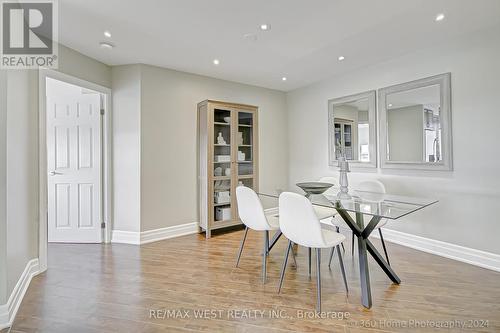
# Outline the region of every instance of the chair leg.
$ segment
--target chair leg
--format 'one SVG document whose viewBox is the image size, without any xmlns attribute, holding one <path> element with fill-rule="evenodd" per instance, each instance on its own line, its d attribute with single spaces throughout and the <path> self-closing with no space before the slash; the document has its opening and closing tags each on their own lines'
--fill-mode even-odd
<svg viewBox="0 0 500 333">
<path fill-rule="evenodd" d="M 389 258 L 388 255 L 385 244 L 384 239 L 382 234 L 382 230 L 380 228 L 378 229 L 381 241 L 385 255 L 388 265 L 390 266 Z"/>
<path fill-rule="evenodd" d="M 340 229 L 339 226 L 336 226 L 336 229 L 337 233 L 340 233 Z M 341 243 L 342 248 L 344 253 L 345 253 L 345 248 L 343 243 Z M 331 259 L 330 260 L 331 262 Z"/>
<path fill-rule="evenodd" d="M 297 264 L 296 257 L 295 253 L 293 249 L 293 242 L 292 244 L 291 251 L 293 262 L 294 260 L 294 267 L 297 268 Z"/>
<path fill-rule="evenodd" d="M 243 238 L 241 242 L 241 243 L 238 254 L 237 259 L 236 266 L 234 267 L 238 267 L 242 252 L 245 240 L 246 240 L 247 235 L 248 231 L 248 227 L 245 227 L 245 230 Z"/>
<path fill-rule="evenodd" d="M 269 247 L 269 231 L 265 231 L 266 235 L 266 255 L 268 256 L 270 252 Z"/>
<path fill-rule="evenodd" d="M 335 251 L 335 247 L 332 247 L 330 254 L 329 260 L 328 267 L 331 268 L 331 262 Z"/>
<path fill-rule="evenodd" d="M 310 278 L 311 275 L 311 253 L 312 249 L 310 248 L 308 248 L 308 262 L 309 266 L 308 267 L 308 272 Z"/>
<path fill-rule="evenodd" d="M 265 285 L 266 280 L 267 270 L 267 260 L 269 244 L 269 235 L 267 231 L 265 231 L 264 234 L 264 238 L 263 255 L 263 259 L 262 276 L 262 280 Z"/>
<path fill-rule="evenodd" d="M 266 274 L 267 272 L 267 260 L 269 256 L 270 252 L 270 233 L 269 231 L 265 231 L 266 235 L 265 234 L 266 246 Z"/>
<path fill-rule="evenodd" d="M 348 286 L 346 277 L 345 270 L 343 262 L 342 255 L 340 252 L 340 248 L 337 244 L 337 250 L 338 254 L 339 262 L 340 265 L 343 278 L 346 290 L 347 294 L 348 292 Z"/>
<path fill-rule="evenodd" d="M 320 248 L 316 248 L 316 263 L 317 269 L 316 267 L 317 273 L 317 312 L 321 312 L 321 264 L 321 250 Z"/>
<path fill-rule="evenodd" d="M 284 259 L 283 264 L 280 275 L 280 280 L 279 284 L 278 293 L 280 293 L 284 278 L 286 267 L 290 250 L 292 249 L 292 242 L 290 241 L 289 240 L 287 248 L 285 252 L 285 256 Z"/>
<path fill-rule="evenodd" d="M 353 231 L 352 236 L 352 241 L 351 248 L 352 256 L 354 256 L 354 248 L 355 236 Z"/>
</svg>

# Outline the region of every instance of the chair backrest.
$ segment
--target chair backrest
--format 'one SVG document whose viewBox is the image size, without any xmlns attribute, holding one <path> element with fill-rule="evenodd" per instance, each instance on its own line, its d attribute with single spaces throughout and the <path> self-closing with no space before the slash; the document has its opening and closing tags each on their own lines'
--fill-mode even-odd
<svg viewBox="0 0 500 333">
<path fill-rule="evenodd" d="M 382 199 L 383 196 L 379 195 L 377 197 L 376 193 L 381 193 L 385 194 L 386 192 L 385 186 L 380 181 L 376 180 L 371 180 L 367 181 L 364 181 L 359 183 L 355 188 L 357 190 L 371 192 L 375 193 L 375 195 L 369 194 L 367 192 L 367 196 L 363 199 L 373 200 L 373 202 L 377 202 Z M 364 220 L 366 225 L 370 219 L 373 217 L 368 215 L 363 215 Z"/>
<path fill-rule="evenodd" d="M 359 183 L 355 188 L 357 190 L 371 192 L 382 193 L 386 193 L 386 190 L 384 184 L 377 180 L 370 180 L 368 181 L 364 181 Z"/>
<path fill-rule="evenodd" d="M 282 192 L 279 197 L 279 218 L 280 228 L 283 234 L 291 241 L 302 246 L 314 248 L 320 248 L 325 247 L 325 242 L 323 238 L 320 222 L 317 217 L 310 201 L 302 195 L 290 192 Z"/>
<path fill-rule="evenodd" d="M 265 216 L 264 210 L 258 196 L 253 189 L 245 186 L 238 186 L 236 189 L 236 197 L 238 209 L 238 214 L 242 222 L 248 227 L 255 230 L 270 230 L 271 228 Z"/>
<path fill-rule="evenodd" d="M 319 179 L 319 183 L 320 182 L 330 183 L 334 185 L 334 187 L 332 187 L 327 190 L 322 194 L 327 195 L 335 195 L 338 193 L 339 189 L 338 190 L 339 183 L 338 179 L 336 177 L 332 177 L 328 176 L 329 177 L 323 177 Z"/>
</svg>

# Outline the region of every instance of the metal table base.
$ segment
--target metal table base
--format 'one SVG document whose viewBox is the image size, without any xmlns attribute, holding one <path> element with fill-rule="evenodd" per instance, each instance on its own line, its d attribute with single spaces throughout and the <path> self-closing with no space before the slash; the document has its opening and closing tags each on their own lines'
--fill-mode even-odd
<svg viewBox="0 0 500 333">
<path fill-rule="evenodd" d="M 368 225 L 364 228 L 363 213 L 356 213 L 356 221 L 353 220 L 347 211 L 343 210 L 338 202 L 335 207 L 335 208 L 339 214 L 350 228 L 358 240 L 358 248 L 361 288 L 362 294 L 361 301 L 364 307 L 371 308 L 372 302 L 367 251 L 374 258 L 377 263 L 383 270 L 393 283 L 400 284 L 401 280 L 384 259 L 374 246 L 368 239 L 369 236 L 381 219 L 381 216 L 373 216 Z"/>
</svg>

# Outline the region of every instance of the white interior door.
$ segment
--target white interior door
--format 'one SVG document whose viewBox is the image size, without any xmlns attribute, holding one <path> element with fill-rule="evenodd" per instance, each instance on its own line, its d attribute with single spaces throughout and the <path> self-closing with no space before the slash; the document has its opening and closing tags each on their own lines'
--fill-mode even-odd
<svg viewBox="0 0 500 333">
<path fill-rule="evenodd" d="M 101 218 L 101 135 L 100 94 L 63 82 L 47 78 L 47 141 L 48 185 L 48 242 L 100 243 L 102 239 Z"/>
</svg>

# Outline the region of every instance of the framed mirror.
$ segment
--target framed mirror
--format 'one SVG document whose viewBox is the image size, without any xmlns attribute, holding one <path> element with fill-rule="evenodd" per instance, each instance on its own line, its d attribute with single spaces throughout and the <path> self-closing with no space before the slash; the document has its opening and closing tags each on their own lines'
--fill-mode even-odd
<svg viewBox="0 0 500 333">
<path fill-rule="evenodd" d="M 379 89 L 379 108 L 380 150 L 381 168 L 433 170 L 452 170 L 451 110 L 450 73 L 444 74 Z"/>
<path fill-rule="evenodd" d="M 334 99 L 328 100 L 329 120 L 329 166 L 337 166 L 337 160 L 344 152 L 347 159 L 353 167 L 371 167 L 375 168 L 377 164 L 376 139 L 376 110 L 376 91 L 366 92 Z"/>
</svg>

